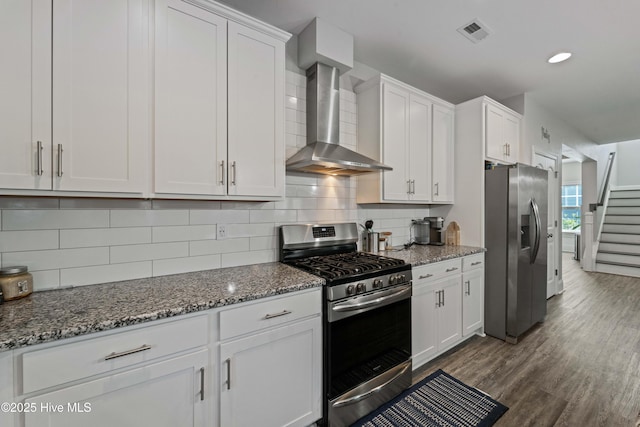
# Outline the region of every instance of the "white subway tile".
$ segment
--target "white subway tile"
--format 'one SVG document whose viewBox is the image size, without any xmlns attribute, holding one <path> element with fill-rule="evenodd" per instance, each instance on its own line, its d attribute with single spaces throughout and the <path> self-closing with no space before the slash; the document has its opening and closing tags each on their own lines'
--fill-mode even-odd
<svg viewBox="0 0 640 427">
<path fill-rule="evenodd" d="M 90 228 L 101 228 L 109 226 L 109 210 L 2 210 L 2 226 L 4 231 L 19 230 L 44 230 Z"/>
<path fill-rule="evenodd" d="M 286 222 L 295 222 L 297 218 L 297 214 L 295 210 L 250 210 L 250 223 L 263 223 Z"/>
<path fill-rule="evenodd" d="M 152 227 L 152 242 L 156 243 L 163 242 L 178 242 L 196 240 L 216 239 L 216 225 L 189 225 L 186 226 Z"/>
<path fill-rule="evenodd" d="M 296 109 L 296 122 L 299 123 L 304 124 L 306 127 L 306 113 L 302 111 L 297 111 Z"/>
<path fill-rule="evenodd" d="M 300 101 L 299 103 L 298 99 L 294 96 L 287 96 L 285 97 L 286 101 L 285 105 L 287 108 L 291 108 L 298 109 L 298 104 L 304 103 L 304 101 Z"/>
<path fill-rule="evenodd" d="M 103 246 L 135 244 L 151 243 L 151 227 L 131 227 L 129 228 L 113 228 L 93 229 L 71 230 L 60 230 L 60 248 L 73 248 Z"/>
<path fill-rule="evenodd" d="M 296 122 L 287 120 L 285 123 L 285 133 L 289 134 L 293 134 L 298 135 L 297 131 L 297 127 L 298 125 Z"/>
<path fill-rule="evenodd" d="M 190 211 L 190 224 L 195 225 L 222 224 L 243 223 L 248 223 L 250 217 L 249 210 L 222 209 L 218 211 L 194 210 Z"/>
<path fill-rule="evenodd" d="M 220 259 L 220 255 L 204 255 L 206 256 L 201 256 L 153 261 L 153 276 L 160 276 L 213 269 L 220 268 L 221 264 Z"/>
<path fill-rule="evenodd" d="M 152 209 L 171 209 L 175 210 L 182 209 L 220 209 L 220 201 L 198 200 L 152 200 Z"/>
<path fill-rule="evenodd" d="M 296 96 L 296 85 L 297 84 L 293 83 L 286 82 L 285 87 L 285 94 L 288 96 Z"/>
<path fill-rule="evenodd" d="M 275 224 L 271 223 L 264 224 L 229 224 L 227 227 L 227 238 L 251 237 L 262 236 L 271 236 L 276 234 Z"/>
<path fill-rule="evenodd" d="M 12 252 L 36 250 L 54 249 L 58 249 L 59 245 L 58 238 L 59 230 L 37 230 L 35 231 L 8 231 L 0 232 L 0 252 Z"/>
<path fill-rule="evenodd" d="M 306 136 L 302 135 L 296 135 L 296 147 L 298 148 L 302 148 L 306 146 L 307 142 Z"/>
<path fill-rule="evenodd" d="M 111 227 L 129 227 L 152 226 L 189 225 L 189 210 L 113 210 L 111 213 Z"/>
<path fill-rule="evenodd" d="M 250 238 L 233 238 L 235 239 L 213 240 L 208 240 L 194 241 L 189 243 L 189 255 L 192 256 L 207 255 L 223 253 L 241 252 L 250 250 Z"/>
<path fill-rule="evenodd" d="M 178 242 L 174 243 L 161 243 L 136 245 L 116 246 L 110 247 L 110 263 L 112 264 L 161 259 L 184 257 L 189 256 L 189 246 L 188 242 Z"/>
<path fill-rule="evenodd" d="M 288 121 L 293 122 L 293 123 L 297 122 L 297 110 L 290 108 L 286 108 L 285 111 L 285 120 Z"/>
<path fill-rule="evenodd" d="M 303 198 L 287 197 L 283 200 L 275 203 L 275 209 L 317 209 L 317 199 L 313 198 Z"/>
<path fill-rule="evenodd" d="M 33 271 L 96 265 L 109 264 L 109 248 L 105 247 L 100 248 L 67 249 L 20 252 L 7 252 L 3 254 L 3 262 L 7 265 L 26 265 L 29 269 Z"/>
<path fill-rule="evenodd" d="M 286 176 L 286 184 L 309 185 L 318 185 L 318 179 L 317 175 L 313 174 L 309 174 L 294 172 L 288 172 Z"/>
<path fill-rule="evenodd" d="M 335 211 L 335 220 L 337 221 L 348 222 L 359 222 L 358 216 L 357 214 L 357 210 L 353 209 L 354 210 L 339 210 Z"/>
<path fill-rule="evenodd" d="M 125 199 L 104 199 L 82 198 L 64 198 L 59 201 L 60 209 L 150 209 L 152 205 L 151 200 Z"/>
<path fill-rule="evenodd" d="M 255 251 L 239 253 L 221 254 L 221 267 L 231 267 L 245 265 L 273 262 L 277 261 L 276 250 L 266 250 L 262 251 Z"/>
<path fill-rule="evenodd" d="M 264 237 L 254 237 L 250 238 L 250 250 L 253 251 L 276 249 L 278 248 L 278 238 L 275 236 L 266 236 Z"/>
<path fill-rule="evenodd" d="M 335 220 L 335 210 L 298 210 L 298 222 L 323 222 Z"/>
<path fill-rule="evenodd" d="M 334 198 L 317 198 L 317 209 L 325 210 L 330 209 L 336 209 L 341 210 L 350 208 L 350 199 Z"/>
<path fill-rule="evenodd" d="M 243 201 L 222 201 L 221 204 L 221 209 L 232 210 L 253 210 L 274 209 L 274 202 L 265 202 Z"/>
<path fill-rule="evenodd" d="M 33 197 L 14 197 L 4 196 L 0 198 L 0 209 L 19 209 L 23 210 L 30 209 L 59 209 L 59 199 L 55 198 Z"/>
<path fill-rule="evenodd" d="M 306 136 L 306 130 L 307 132 L 306 125 L 303 123 L 295 123 L 295 133 L 300 136 Z"/>
<path fill-rule="evenodd" d="M 296 147 L 296 145 L 297 135 L 296 135 L 292 133 L 285 133 L 285 143 L 286 147 Z"/>
<path fill-rule="evenodd" d="M 78 286 L 137 279 L 144 278 L 152 276 L 152 261 L 137 262 L 129 263 L 64 269 L 60 271 L 60 286 Z"/>
<path fill-rule="evenodd" d="M 290 185 L 286 187 L 287 196 L 296 197 L 320 197 L 320 187 L 316 185 Z"/>
<path fill-rule="evenodd" d="M 56 269 L 54 270 L 30 271 L 33 277 L 33 291 L 40 291 L 58 288 L 60 285 L 60 270 Z"/>
<path fill-rule="evenodd" d="M 301 100 L 306 100 L 306 88 L 300 86 L 296 86 L 296 97 Z"/>
</svg>

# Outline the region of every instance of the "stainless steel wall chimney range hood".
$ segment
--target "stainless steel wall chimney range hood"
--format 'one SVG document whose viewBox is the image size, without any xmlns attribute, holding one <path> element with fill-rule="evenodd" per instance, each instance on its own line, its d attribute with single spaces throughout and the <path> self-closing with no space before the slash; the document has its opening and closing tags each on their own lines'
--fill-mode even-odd
<svg viewBox="0 0 640 427">
<path fill-rule="evenodd" d="M 287 160 L 287 170 L 337 175 L 354 175 L 382 170 L 392 170 L 392 168 L 372 159 L 339 145 L 339 72 L 337 68 L 317 62 L 307 70 L 307 145 L 292 157 Z"/>
<path fill-rule="evenodd" d="M 393 168 L 339 145 L 339 112 L 340 108 L 339 79 L 340 73 L 350 70 L 353 66 L 353 36 L 316 17 L 298 36 L 298 66 L 306 70 L 307 82 L 307 145 L 287 160 L 287 170 L 337 175 L 354 175 L 382 170 L 390 170 Z"/>
</svg>

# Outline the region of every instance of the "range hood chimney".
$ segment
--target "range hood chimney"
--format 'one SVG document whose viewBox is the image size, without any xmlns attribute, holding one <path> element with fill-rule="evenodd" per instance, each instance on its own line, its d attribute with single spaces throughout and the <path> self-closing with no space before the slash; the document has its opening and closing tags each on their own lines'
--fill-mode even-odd
<svg viewBox="0 0 640 427">
<path fill-rule="evenodd" d="M 353 38 L 348 34 L 316 18 L 299 36 L 299 65 L 306 67 L 307 85 L 306 93 L 307 113 L 307 145 L 287 160 L 287 170 L 335 175 L 355 175 L 382 170 L 389 170 L 393 168 L 339 145 L 339 120 L 340 102 L 339 83 L 340 69 L 349 70 L 353 63 Z M 309 67 L 309 61 L 317 61 Z"/>
</svg>

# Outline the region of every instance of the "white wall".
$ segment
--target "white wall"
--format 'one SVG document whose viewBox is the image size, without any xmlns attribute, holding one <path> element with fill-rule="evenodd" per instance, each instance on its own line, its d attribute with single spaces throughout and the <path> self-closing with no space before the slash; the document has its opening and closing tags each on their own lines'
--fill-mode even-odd
<svg viewBox="0 0 640 427">
<path fill-rule="evenodd" d="M 27 265 L 34 276 L 34 288 L 38 290 L 123 280 L 242 265 L 278 261 L 277 226 L 288 223 L 362 222 L 373 218 L 376 231 L 392 231 L 394 245 L 408 241 L 410 220 L 430 215 L 428 206 L 356 206 L 355 177 L 339 177 L 299 173 L 286 173 L 286 199 L 275 202 L 249 202 L 56 198 L 0 197 L 0 266 Z M 288 69 L 286 79 L 286 150 L 288 157 L 306 144 L 306 79 L 298 73 Z M 340 119 L 342 144 L 355 150 L 357 121 L 355 93 L 342 89 Z M 227 239 L 217 241 L 217 228 L 220 224 L 226 227 Z M 289 61 L 288 68 L 294 68 Z"/>
<path fill-rule="evenodd" d="M 617 148 L 617 153 L 615 161 L 616 167 L 617 165 L 615 186 L 622 187 L 640 187 L 640 140 L 636 140 L 616 144 Z"/>
</svg>

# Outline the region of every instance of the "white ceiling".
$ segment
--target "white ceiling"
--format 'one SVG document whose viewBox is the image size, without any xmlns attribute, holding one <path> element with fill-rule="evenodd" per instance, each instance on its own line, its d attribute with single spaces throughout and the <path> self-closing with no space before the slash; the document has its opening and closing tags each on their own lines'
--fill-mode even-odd
<svg viewBox="0 0 640 427">
<path fill-rule="evenodd" d="M 636 0 L 252 0 L 221 0 L 232 7 L 297 35 L 316 15 L 353 35 L 355 40 L 355 60 L 451 102 L 457 103 L 483 95 L 500 100 L 527 92 L 539 104 L 552 111 L 592 140 L 599 144 L 640 139 L 640 39 L 637 20 L 640 15 L 640 1 Z M 455 30 L 475 18 L 479 18 L 494 32 L 483 41 L 474 45 Z M 550 55 L 563 50 L 573 51 L 573 57 L 563 63 L 552 65 L 545 62 Z"/>
</svg>

